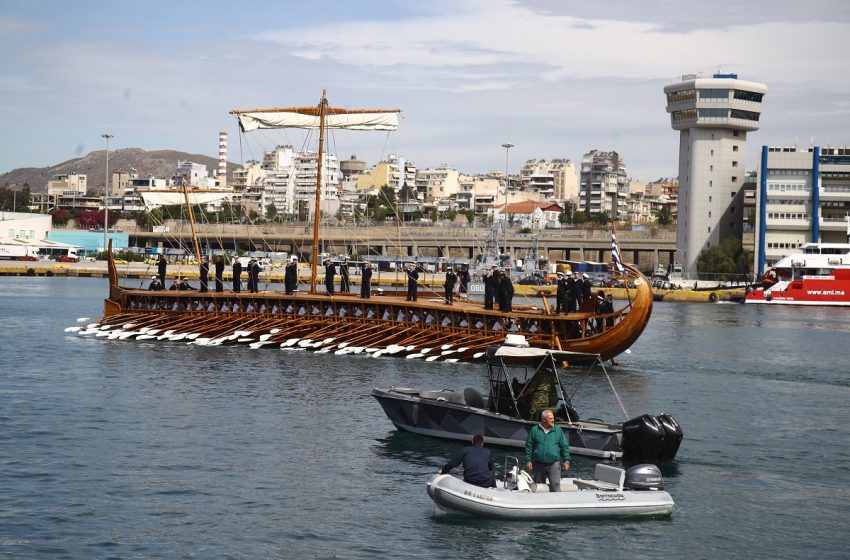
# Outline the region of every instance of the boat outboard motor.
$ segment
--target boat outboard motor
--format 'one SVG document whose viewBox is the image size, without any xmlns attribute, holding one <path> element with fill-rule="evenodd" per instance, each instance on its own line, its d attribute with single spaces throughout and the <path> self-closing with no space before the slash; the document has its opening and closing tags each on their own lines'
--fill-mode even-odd
<svg viewBox="0 0 850 560">
<path fill-rule="evenodd" d="M 631 467 L 626 471 L 624 483 L 624 487 L 634 490 L 664 490 L 664 485 L 662 476 L 658 466 L 651 464 L 642 464 Z"/>
<path fill-rule="evenodd" d="M 663 447 L 661 451 L 660 460 L 672 460 L 676 455 L 683 438 L 683 432 L 680 425 L 671 415 L 665 413 L 657 416 L 658 421 L 660 422 L 665 431 Z"/>
<path fill-rule="evenodd" d="M 647 413 L 623 423 L 622 447 L 624 459 L 630 461 L 656 461 L 660 459 L 664 447 L 665 429 L 657 418 Z"/>
</svg>

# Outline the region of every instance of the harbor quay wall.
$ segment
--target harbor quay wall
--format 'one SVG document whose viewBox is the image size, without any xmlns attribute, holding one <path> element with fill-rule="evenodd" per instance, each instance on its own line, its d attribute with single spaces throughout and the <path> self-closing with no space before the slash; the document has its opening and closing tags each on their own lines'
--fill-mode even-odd
<svg viewBox="0 0 850 560">
<path fill-rule="evenodd" d="M 489 228 L 452 226 L 334 226 L 322 228 L 320 242 L 322 252 L 333 254 L 358 255 L 448 257 L 471 259 L 482 253 L 493 235 Z M 526 258 L 536 246 L 539 255 L 548 257 L 551 263 L 557 260 L 581 260 L 611 263 L 611 229 L 567 228 L 556 230 L 544 230 L 534 233 L 520 233 L 518 229 L 509 230 L 506 237 L 500 235 L 497 241 L 499 248 L 518 258 Z M 308 261 L 312 250 L 312 227 L 303 225 L 272 224 L 256 225 L 216 224 L 197 224 L 196 232 L 203 245 L 212 250 L 247 250 L 282 252 L 298 255 Z M 651 273 L 656 266 L 674 263 L 676 247 L 676 231 L 671 229 L 648 227 L 639 231 L 629 230 L 617 231 L 617 237 L 623 262 L 633 263 L 643 272 Z M 162 247 L 166 248 L 191 247 L 191 230 L 187 222 L 168 221 L 156 232 L 136 227 L 133 221 L 115 224 L 128 234 L 130 247 L 143 248 Z"/>
</svg>

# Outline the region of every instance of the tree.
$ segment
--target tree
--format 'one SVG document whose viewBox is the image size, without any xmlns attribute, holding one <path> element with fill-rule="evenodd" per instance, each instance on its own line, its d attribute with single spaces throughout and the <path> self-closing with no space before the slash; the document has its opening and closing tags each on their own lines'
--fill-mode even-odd
<svg viewBox="0 0 850 560">
<path fill-rule="evenodd" d="M 656 221 L 658 225 L 665 226 L 669 225 L 673 222 L 673 218 L 672 213 L 668 205 L 663 205 L 656 213 Z"/>
<path fill-rule="evenodd" d="M 475 215 L 473 210 L 466 210 L 462 212 L 466 217 L 469 225 L 474 225 L 475 219 Z"/>
<path fill-rule="evenodd" d="M 266 213 L 266 217 L 270 220 L 274 220 L 277 215 L 277 211 L 276 207 L 272 202 L 267 208 Z"/>
<path fill-rule="evenodd" d="M 51 213 L 52 219 L 53 224 L 59 226 L 65 226 L 68 222 L 70 218 L 70 214 L 66 209 L 58 208 Z"/>
<path fill-rule="evenodd" d="M 730 237 L 717 246 L 704 249 L 700 254 L 697 260 L 697 270 L 699 274 L 712 274 L 719 280 L 737 280 L 741 275 L 750 274 L 751 255 L 742 247 L 740 238 Z"/>
<path fill-rule="evenodd" d="M 594 222 L 605 225 L 611 222 L 611 218 L 607 212 L 603 211 L 593 215 L 591 218 Z"/>
<path fill-rule="evenodd" d="M 405 184 L 398 192 L 398 200 L 404 202 L 408 202 L 412 199 L 416 200 L 417 196 L 416 190 L 409 185 Z"/>
<path fill-rule="evenodd" d="M 587 217 L 586 213 L 582 211 L 579 211 L 574 213 L 572 217 L 574 225 L 575 224 L 582 224 L 586 222 L 587 221 Z"/>
<path fill-rule="evenodd" d="M 155 225 L 161 225 L 163 221 L 162 213 L 161 209 L 157 208 L 152 210 L 139 213 L 135 220 L 137 225 L 141 228 L 150 229 Z"/>
<path fill-rule="evenodd" d="M 78 227 L 86 229 L 91 229 L 103 226 L 105 217 L 103 211 L 84 210 L 77 215 L 76 219 Z"/>
</svg>

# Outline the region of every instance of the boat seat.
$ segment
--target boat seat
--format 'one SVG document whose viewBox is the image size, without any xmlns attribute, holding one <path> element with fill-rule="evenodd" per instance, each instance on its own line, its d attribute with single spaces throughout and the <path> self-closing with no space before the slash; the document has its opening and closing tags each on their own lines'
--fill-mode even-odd
<svg viewBox="0 0 850 560">
<path fill-rule="evenodd" d="M 625 470 L 620 468 L 602 464 L 597 464 L 595 469 L 594 480 L 575 479 L 574 484 L 580 489 L 605 490 L 622 491 L 625 477 Z"/>
</svg>

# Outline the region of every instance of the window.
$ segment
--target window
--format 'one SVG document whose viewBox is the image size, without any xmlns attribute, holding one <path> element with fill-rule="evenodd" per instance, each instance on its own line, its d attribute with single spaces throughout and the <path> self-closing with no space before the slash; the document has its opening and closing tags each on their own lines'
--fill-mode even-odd
<svg viewBox="0 0 850 560">
<path fill-rule="evenodd" d="M 736 137 L 740 136 L 739 135 L 739 131 L 738 130 L 734 130 L 733 132 L 733 136 Z M 734 114 L 733 113 L 733 118 L 735 118 Z"/>
<path fill-rule="evenodd" d="M 708 212 L 708 217 L 710 218 L 712 215 L 711 211 Z"/>
<path fill-rule="evenodd" d="M 736 191 L 732 191 L 730 194 L 730 197 L 733 198 L 735 197 L 736 193 Z"/>
<path fill-rule="evenodd" d="M 709 196 L 709 202 L 712 202 L 712 196 Z"/>
<path fill-rule="evenodd" d="M 736 161 L 732 161 L 732 165 L 733 167 L 737 167 L 738 166 L 738 162 Z"/>
<path fill-rule="evenodd" d="M 741 119 L 759 122 L 760 114 L 756 112 L 740 110 L 738 109 L 731 109 L 730 116 L 734 119 Z M 738 131 L 735 131 L 734 136 L 738 136 Z"/>
<path fill-rule="evenodd" d="M 700 89 L 699 92 L 699 98 L 708 100 L 717 101 L 728 100 L 729 96 L 729 89 Z"/>
<path fill-rule="evenodd" d="M 710 150 L 710 155 L 713 156 L 714 156 L 714 150 L 712 150 L 714 149 Z"/>
<path fill-rule="evenodd" d="M 739 149 L 738 145 L 733 145 L 732 147 L 732 151 L 734 152 L 738 152 L 739 150 Z"/>
<path fill-rule="evenodd" d="M 737 178 L 736 176 L 732 176 L 731 181 L 734 182 L 732 183 L 737 182 Z"/>
<path fill-rule="evenodd" d="M 763 98 L 763 94 L 759 93 L 741 90 L 735 89 L 734 92 L 734 99 L 756 102 L 761 102 Z"/>
</svg>

